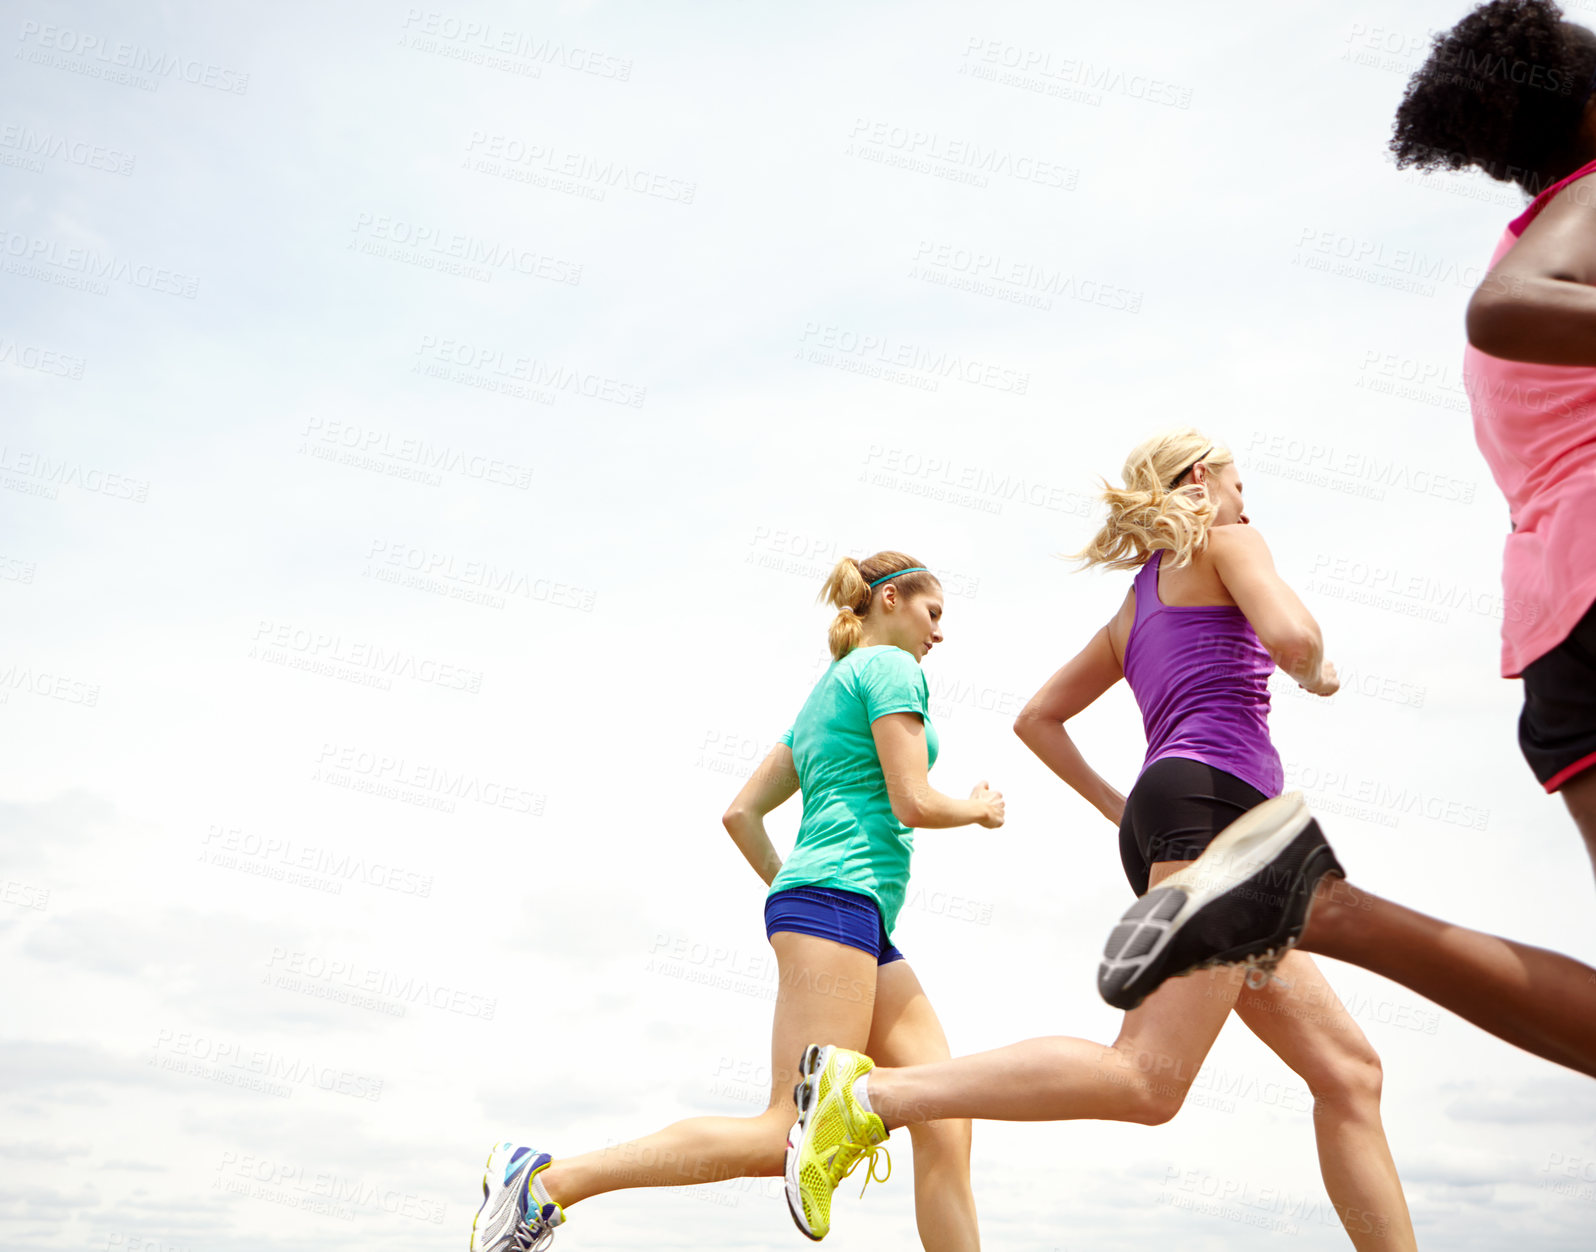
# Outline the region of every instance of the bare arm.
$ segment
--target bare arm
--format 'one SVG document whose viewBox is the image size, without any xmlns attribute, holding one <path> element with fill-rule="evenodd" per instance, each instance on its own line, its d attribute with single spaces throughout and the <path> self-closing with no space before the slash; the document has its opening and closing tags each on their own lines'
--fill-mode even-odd
<svg viewBox="0 0 1596 1252">
<path fill-rule="evenodd" d="M 957 827 L 975 822 L 992 829 L 1002 824 L 1004 814 L 1002 796 L 980 783 L 967 800 L 957 800 L 933 789 L 928 782 L 928 751 L 923 720 L 918 713 L 896 712 L 876 718 L 871 727 L 894 816 L 905 826 L 924 829 Z"/>
<path fill-rule="evenodd" d="M 764 817 L 796 793 L 799 786 L 791 748 L 779 742 L 770 752 L 735 798 L 723 817 L 723 824 L 740 851 L 768 886 L 783 865 L 764 828 Z"/>
<path fill-rule="evenodd" d="M 1305 689 L 1316 694 L 1332 695 L 1338 685 L 1333 668 L 1325 662 L 1322 637 L 1318 624 L 1289 585 L 1278 575 L 1266 542 L 1251 524 L 1214 527 L 1209 533 L 1209 549 L 1219 576 L 1275 663 Z"/>
<path fill-rule="evenodd" d="M 1469 302 L 1466 321 L 1469 342 L 1478 350 L 1503 359 L 1554 365 L 1596 365 L 1596 180 L 1585 178 L 1561 190 L 1524 231 L 1523 235 L 1486 277 Z"/>
<path fill-rule="evenodd" d="M 1055 673 L 1022 710 L 1013 726 L 1017 735 L 1044 764 L 1117 826 L 1123 813 L 1126 798 L 1088 765 L 1065 727 L 1066 722 L 1091 704 L 1123 676 L 1123 668 L 1111 644 L 1109 628 L 1105 625 L 1076 657 Z"/>
</svg>

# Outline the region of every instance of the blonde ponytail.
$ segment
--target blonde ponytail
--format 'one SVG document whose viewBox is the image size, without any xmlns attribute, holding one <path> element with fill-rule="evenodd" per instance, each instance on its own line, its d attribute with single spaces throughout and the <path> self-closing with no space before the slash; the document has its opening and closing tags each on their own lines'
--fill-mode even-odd
<svg viewBox="0 0 1596 1252">
<path fill-rule="evenodd" d="M 838 613 L 828 632 L 828 644 L 833 661 L 840 660 L 860 645 L 863 637 L 863 623 L 875 595 L 882 587 L 871 589 L 870 583 L 885 579 L 897 587 L 901 597 L 908 599 L 937 585 L 937 580 L 914 559 L 899 552 L 880 552 L 861 561 L 846 556 L 837 562 L 817 598 L 838 608 Z M 899 578 L 887 578 L 901 570 L 915 570 Z"/>
<path fill-rule="evenodd" d="M 1100 497 L 1109 507 L 1109 518 L 1087 546 L 1071 556 L 1088 566 L 1102 565 L 1110 569 L 1129 569 L 1141 566 L 1153 551 L 1163 549 L 1172 554 L 1165 567 L 1185 567 L 1204 546 L 1218 507 L 1201 486 L 1184 479 L 1187 472 L 1199 461 L 1212 471 L 1234 463 L 1230 451 L 1191 427 L 1154 435 L 1132 451 L 1123 468 L 1124 487 L 1115 487 L 1102 480 Z"/>
<path fill-rule="evenodd" d="M 833 660 L 838 660 L 858 646 L 863 634 L 862 614 L 867 610 L 871 592 L 860 571 L 860 564 L 850 556 L 838 561 L 820 593 L 820 599 L 837 607 L 839 611 L 828 632 L 828 643 Z"/>
</svg>

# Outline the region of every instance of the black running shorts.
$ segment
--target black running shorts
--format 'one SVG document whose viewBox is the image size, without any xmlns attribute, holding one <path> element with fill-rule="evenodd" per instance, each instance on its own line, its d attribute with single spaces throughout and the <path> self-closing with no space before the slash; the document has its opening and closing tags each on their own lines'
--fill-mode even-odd
<svg viewBox="0 0 1596 1252">
<path fill-rule="evenodd" d="M 1120 849 L 1125 874 L 1138 898 L 1148 890 L 1151 865 L 1157 862 L 1195 860 L 1215 837 L 1240 816 L 1269 797 L 1232 774 L 1192 759 L 1169 757 L 1155 762 L 1141 774 L 1128 796 L 1120 828 Z"/>
<path fill-rule="evenodd" d="M 1596 606 L 1591 607 L 1560 645 L 1525 666 L 1522 674 L 1525 700 L 1519 723 L 1519 742 L 1527 762 L 1547 792 L 1556 792 L 1565 782 L 1596 764 Z"/>
</svg>

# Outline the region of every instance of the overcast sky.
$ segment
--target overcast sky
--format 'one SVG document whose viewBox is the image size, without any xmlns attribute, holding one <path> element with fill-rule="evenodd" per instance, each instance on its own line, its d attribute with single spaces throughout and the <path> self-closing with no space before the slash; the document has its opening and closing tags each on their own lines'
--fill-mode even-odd
<svg viewBox="0 0 1596 1252">
<path fill-rule="evenodd" d="M 826 659 L 818 586 L 837 557 L 899 547 L 944 576 L 947 641 L 926 664 L 943 751 L 932 780 L 955 795 L 986 777 L 1008 794 L 1008 825 L 923 833 L 898 939 L 962 1053 L 1049 1032 L 1109 1040 L 1120 1018 L 1094 994 L 1101 940 L 1128 900 L 1113 830 L 1033 760 L 1009 731 L 1019 705 L 1113 613 L 1128 580 L 1056 561 L 1094 529 L 1093 482 L 1154 428 L 1189 421 L 1235 448 L 1251 515 L 1321 625 L 1346 689 L 1326 703 L 1277 682 L 1275 740 L 1356 880 L 1452 919 L 1593 959 L 1591 871 L 1560 801 L 1543 796 L 1515 748 L 1519 687 L 1497 677 L 1503 502 L 1474 446 L 1459 375 L 1463 306 L 1519 196 L 1478 176 L 1398 175 L 1384 149 L 1404 80 L 1462 4 L 829 4 L 117 5 L 29 0 L 3 6 L 11 57 L 0 90 L 0 495 L 5 643 L 0 659 L 1 1243 L 8 1249 L 400 1250 L 465 1246 L 487 1148 L 501 1135 L 568 1154 L 702 1112 L 754 1113 L 766 1099 L 771 982 L 758 882 L 717 820 L 751 765 L 788 725 Z M 1045 1252 L 1347 1246 L 1324 1199 L 1302 1085 L 1236 1021 L 1227 1026 L 1182 1116 L 1166 1127 L 980 1125 L 974 1167 L 987 1247 Z M 1514 1051 L 1381 979 L 1325 961 L 1326 972 L 1385 1062 L 1385 1120 L 1424 1247 L 1583 1249 L 1596 1218 L 1596 1099 L 1588 1082 Z M 797 1239 L 774 1181 L 601 1199 L 574 1209 L 561 1248 L 790 1249 Z M 838 1202 L 834 1248 L 910 1246 L 908 1143 L 891 1184 Z M 1145 748 L 1133 699 L 1120 686 L 1078 721 L 1088 760 L 1128 789 Z M 769 822 L 783 850 L 798 826 L 796 801 Z"/>
</svg>

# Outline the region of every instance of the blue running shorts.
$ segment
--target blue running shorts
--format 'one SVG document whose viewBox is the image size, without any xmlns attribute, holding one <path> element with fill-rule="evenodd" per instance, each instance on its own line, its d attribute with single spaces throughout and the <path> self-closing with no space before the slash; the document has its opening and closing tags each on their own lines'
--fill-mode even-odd
<svg viewBox="0 0 1596 1252">
<path fill-rule="evenodd" d="M 854 892 L 810 886 L 800 886 L 773 893 L 767 897 L 765 912 L 767 937 L 779 932 L 792 932 L 829 940 L 867 952 L 877 958 L 878 966 L 904 959 L 903 954 L 890 943 L 877 903 L 868 896 Z"/>
</svg>

